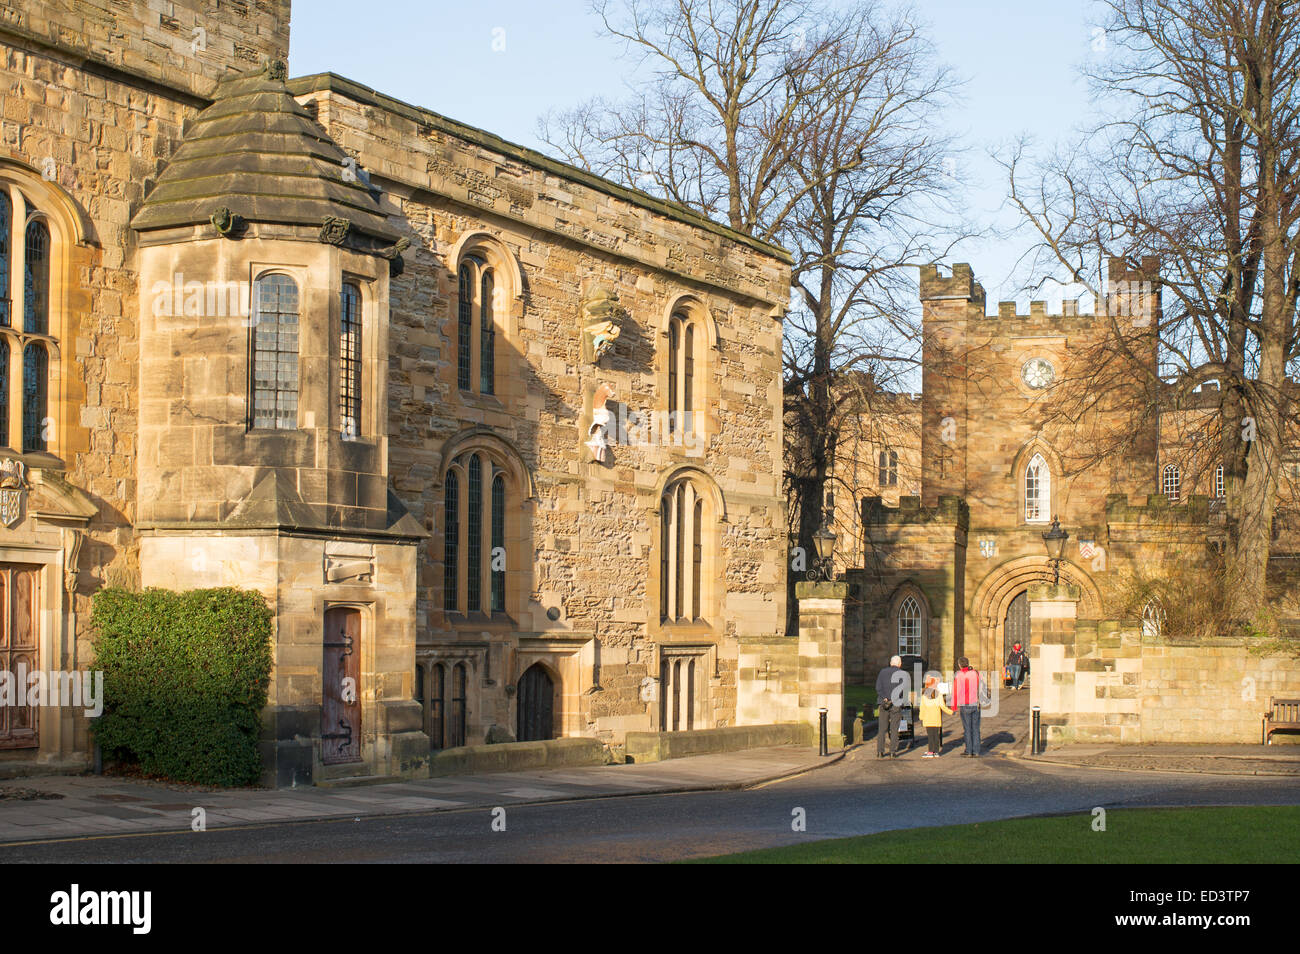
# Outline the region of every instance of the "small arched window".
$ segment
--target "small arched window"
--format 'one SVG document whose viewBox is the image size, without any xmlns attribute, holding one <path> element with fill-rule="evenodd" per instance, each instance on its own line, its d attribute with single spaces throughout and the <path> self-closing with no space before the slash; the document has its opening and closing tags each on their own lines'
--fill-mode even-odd
<svg viewBox="0 0 1300 954">
<path fill-rule="evenodd" d="M 1176 464 L 1169 464 L 1164 467 L 1162 474 L 1161 493 L 1172 503 L 1178 503 L 1180 498 L 1181 484 L 1181 470 Z"/>
<path fill-rule="evenodd" d="M 667 396 L 668 430 L 670 434 L 693 433 L 700 431 L 699 398 L 702 391 L 703 377 L 703 357 L 702 346 L 706 339 L 705 331 L 700 320 L 686 311 L 674 312 L 669 322 L 668 335 L 669 348 L 668 361 L 668 392 Z"/>
<path fill-rule="evenodd" d="M 1035 454 L 1026 467 L 1024 478 L 1024 493 L 1025 521 L 1030 522 L 1046 522 L 1049 518 L 1051 495 L 1051 478 L 1049 469 L 1045 460 L 1041 454 Z"/>
<path fill-rule="evenodd" d="M 339 338 L 339 399 L 341 434 L 346 439 L 355 439 L 360 435 L 362 370 L 362 301 L 359 286 L 352 282 L 343 282 L 341 290 Z"/>
<path fill-rule="evenodd" d="M 919 655 L 921 651 L 922 619 L 919 605 L 914 597 L 908 596 L 900 605 L 897 619 L 898 651 L 899 655 Z"/>
<path fill-rule="evenodd" d="M 502 614 L 508 611 L 507 560 L 508 519 L 507 502 L 512 495 L 508 473 L 483 451 L 475 451 L 460 455 L 449 466 L 444 485 L 445 523 L 444 544 L 443 607 L 447 612 Z"/>
<path fill-rule="evenodd" d="M 1221 499 L 1225 497 L 1225 474 L 1223 465 L 1220 464 L 1215 467 L 1213 478 L 1213 497 L 1217 499 Z"/>
<path fill-rule="evenodd" d="M 56 451 L 56 434 L 51 404 L 58 410 L 57 371 L 60 353 L 61 324 L 56 309 L 54 270 L 60 260 L 58 243 L 66 232 L 14 182 L 0 182 L 0 446 L 16 448 L 22 453 Z M 15 395 L 13 384 L 21 384 Z"/>
<path fill-rule="evenodd" d="M 299 347 L 299 298 L 297 283 L 287 275 L 271 274 L 257 278 L 254 296 L 256 310 L 253 325 L 253 383 L 251 427 L 261 429 L 293 429 L 297 427 L 299 378 L 298 369 Z"/>
<path fill-rule="evenodd" d="M 1144 637 L 1151 638 L 1159 638 L 1163 632 L 1165 620 L 1165 613 L 1162 605 L 1158 597 L 1153 597 L 1146 602 L 1142 611 L 1142 632 Z"/>
<path fill-rule="evenodd" d="M 50 236 L 48 226 L 38 218 L 29 223 L 26 232 L 24 300 L 24 332 L 44 335 L 49 333 L 50 253 Z"/>
<path fill-rule="evenodd" d="M 703 597 L 707 579 L 704 569 L 707 525 L 711 520 L 704 498 L 690 479 L 681 479 L 669 485 L 660 500 L 660 617 L 662 622 L 690 622 L 703 621 L 705 615 Z"/>
<path fill-rule="evenodd" d="M 458 269 L 457 340 L 457 368 L 458 388 L 463 391 L 477 390 L 481 394 L 495 394 L 495 346 L 497 314 L 496 304 L 496 278 L 493 267 L 477 254 L 464 257 Z"/>
</svg>

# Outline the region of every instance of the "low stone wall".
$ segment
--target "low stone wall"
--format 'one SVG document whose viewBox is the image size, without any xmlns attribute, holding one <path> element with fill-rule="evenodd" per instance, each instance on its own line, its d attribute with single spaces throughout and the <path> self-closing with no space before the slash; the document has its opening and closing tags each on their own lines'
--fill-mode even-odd
<svg viewBox="0 0 1300 954">
<path fill-rule="evenodd" d="M 678 732 L 627 732 L 625 746 L 627 761 L 633 763 L 652 762 L 691 756 L 722 753 L 754 748 L 788 745 L 802 745 L 811 747 L 816 744 L 816 733 L 811 725 L 798 723 L 789 724 L 741 726 Z"/>
<path fill-rule="evenodd" d="M 468 746 L 445 749 L 434 754 L 429 763 L 429 775 L 433 777 L 602 765 L 606 763 L 605 747 L 599 740 L 588 738 L 566 738 L 553 740 Z"/>
<path fill-rule="evenodd" d="M 1259 642 L 1245 638 L 1220 638 L 1180 642 L 1143 631 L 1139 620 L 1076 620 L 1076 587 L 1031 586 L 1031 703 L 1040 707 L 1046 742 L 1260 744 L 1263 716 L 1272 697 L 1300 698 L 1300 661 L 1288 655 L 1258 655 L 1250 652 Z M 1295 739 L 1278 733 L 1277 742 Z"/>
</svg>

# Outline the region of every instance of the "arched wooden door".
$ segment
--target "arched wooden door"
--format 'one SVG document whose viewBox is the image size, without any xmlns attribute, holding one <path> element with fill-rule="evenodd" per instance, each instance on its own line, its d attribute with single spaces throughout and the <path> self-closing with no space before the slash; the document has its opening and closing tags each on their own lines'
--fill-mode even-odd
<svg viewBox="0 0 1300 954">
<path fill-rule="evenodd" d="M 554 738 L 554 685 L 549 674 L 541 664 L 534 664 L 521 677 L 518 684 L 517 737 L 518 741 L 534 741 Z"/>
<path fill-rule="evenodd" d="M 1003 627 L 1003 645 L 1001 658 L 995 662 L 999 670 L 1004 664 L 1014 644 L 1018 642 L 1027 654 L 1030 643 L 1030 610 L 1027 591 L 1022 591 L 1009 604 Z"/>
<path fill-rule="evenodd" d="M 360 653 L 360 612 L 357 608 L 335 607 L 325 612 L 322 666 L 322 762 L 327 764 L 361 761 Z"/>
<path fill-rule="evenodd" d="M 0 670 L 7 671 L 17 688 L 15 696 L 20 703 L 27 698 L 27 676 L 39 670 L 38 651 L 40 591 L 38 567 L 6 565 L 0 566 Z M 0 749 L 26 748 L 38 746 L 38 708 L 21 704 L 0 706 Z"/>
</svg>

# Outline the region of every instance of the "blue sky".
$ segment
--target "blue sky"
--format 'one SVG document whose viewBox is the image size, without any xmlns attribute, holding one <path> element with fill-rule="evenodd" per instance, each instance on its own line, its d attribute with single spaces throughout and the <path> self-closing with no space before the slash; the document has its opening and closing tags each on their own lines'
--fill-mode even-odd
<svg viewBox="0 0 1300 954">
<path fill-rule="evenodd" d="M 634 65 L 617 42 L 601 37 L 585 0 L 483 0 L 456 4 L 433 0 L 386 0 L 367 6 L 330 0 L 294 0 L 290 56 L 292 75 L 332 71 L 396 97 L 540 149 L 535 133 L 536 118 L 551 108 L 574 105 L 596 93 L 617 97 Z M 973 220 L 1002 229 L 1003 234 L 966 245 L 949 261 L 969 261 L 992 301 L 1030 296 L 1017 294 L 1017 260 L 1031 244 L 1031 236 L 1015 233 L 1016 217 L 1004 207 L 1005 180 L 987 154 L 1028 133 L 1042 149 L 1073 138 L 1077 130 L 1096 121 L 1079 68 L 1101 45 L 1094 30 L 1102 12 L 1093 0 L 919 0 L 914 7 L 928 24 L 940 58 L 966 81 L 961 105 L 948 119 L 967 150 L 957 165 Z"/>
</svg>

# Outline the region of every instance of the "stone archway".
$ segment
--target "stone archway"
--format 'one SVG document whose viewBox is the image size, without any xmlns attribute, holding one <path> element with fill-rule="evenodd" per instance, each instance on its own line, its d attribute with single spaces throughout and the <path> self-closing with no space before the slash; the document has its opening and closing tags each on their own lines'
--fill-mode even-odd
<svg viewBox="0 0 1300 954">
<path fill-rule="evenodd" d="M 964 641 L 964 651 L 975 668 L 990 669 L 1002 665 L 1003 627 L 1012 601 L 1034 583 L 1052 582 L 1053 572 L 1043 557 L 1024 557 L 1009 561 L 993 569 L 978 586 L 968 606 L 967 633 L 976 635 Z M 1060 565 L 1061 583 L 1079 587 L 1081 595 L 1079 618 L 1097 618 L 1100 604 L 1100 592 L 1088 574 L 1079 566 L 1067 560 Z"/>
</svg>

